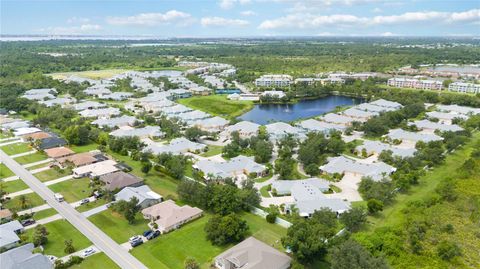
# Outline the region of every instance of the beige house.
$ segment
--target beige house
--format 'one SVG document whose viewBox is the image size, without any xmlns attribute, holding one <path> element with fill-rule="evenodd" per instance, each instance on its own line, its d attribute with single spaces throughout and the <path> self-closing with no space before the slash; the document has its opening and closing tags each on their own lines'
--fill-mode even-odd
<svg viewBox="0 0 480 269">
<path fill-rule="evenodd" d="M 163 202 L 144 209 L 142 211 L 144 218 L 148 219 L 154 222 L 158 225 L 158 230 L 162 233 L 166 233 L 173 230 L 178 229 L 182 225 L 186 223 L 202 216 L 203 211 L 196 207 L 191 207 L 187 205 L 181 206 L 176 205 L 174 201 L 168 200 Z"/>
</svg>

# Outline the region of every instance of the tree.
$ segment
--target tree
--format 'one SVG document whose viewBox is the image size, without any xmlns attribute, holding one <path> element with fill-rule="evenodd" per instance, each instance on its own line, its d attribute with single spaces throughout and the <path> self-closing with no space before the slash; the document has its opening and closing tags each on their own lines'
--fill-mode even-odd
<svg viewBox="0 0 480 269">
<path fill-rule="evenodd" d="M 383 202 L 373 198 L 371 199 L 369 199 L 367 203 L 367 207 L 370 214 L 374 214 L 383 210 L 384 205 Z"/>
<path fill-rule="evenodd" d="M 377 257 L 372 256 L 369 252 L 353 239 L 350 239 L 336 247 L 331 250 L 331 269 L 367 269 L 372 268 L 379 269 L 388 269 L 389 267 L 385 260 L 383 258 Z"/>
<path fill-rule="evenodd" d="M 354 232 L 358 230 L 366 221 L 367 217 L 366 213 L 364 209 L 359 207 L 355 207 L 346 212 L 345 212 L 341 215 L 340 216 L 340 222 L 341 222 L 345 225 L 347 230 Z"/>
<path fill-rule="evenodd" d="M 240 198 L 237 194 L 238 190 L 235 186 L 227 185 L 219 185 L 214 188 L 214 193 L 211 201 L 210 202 L 210 207 L 213 212 L 224 216 L 233 213 L 238 212 L 242 207 Z"/>
<path fill-rule="evenodd" d="M 289 248 L 297 259 L 307 262 L 314 258 L 318 258 L 326 254 L 328 245 L 327 240 L 333 236 L 336 232 L 337 217 L 335 213 L 328 209 L 322 209 L 314 212 L 309 220 L 301 218 L 294 221 L 293 225 L 288 228 L 286 237 L 282 238 L 282 243 L 285 248 Z"/>
<path fill-rule="evenodd" d="M 43 245 L 44 245 L 48 242 L 48 238 L 47 237 L 49 233 L 46 228 L 46 227 L 40 224 L 34 228 L 34 231 L 32 237 L 32 243 L 37 247 Z"/>
<path fill-rule="evenodd" d="M 65 247 L 64 251 L 66 254 L 70 254 L 75 252 L 75 249 L 73 245 L 73 240 L 69 239 L 64 241 Z"/>
<path fill-rule="evenodd" d="M 195 126 L 194 126 L 186 129 L 184 134 L 187 139 L 193 141 L 198 141 L 198 139 L 202 136 L 206 133 L 199 128 Z"/>
<path fill-rule="evenodd" d="M 229 214 L 231 215 L 221 216 L 217 215 L 209 219 L 204 229 L 207 235 L 207 239 L 211 241 L 215 245 L 223 245 L 231 243 L 235 243 L 243 240 L 247 233 L 249 229 L 246 221 L 241 219 L 235 214 Z"/>
<path fill-rule="evenodd" d="M 152 166 L 151 162 L 147 161 L 148 162 L 142 162 L 141 171 L 146 175 L 148 174 L 152 167 Z"/>
<path fill-rule="evenodd" d="M 187 269 L 200 269 L 200 265 L 199 264 L 195 259 L 196 258 L 191 257 L 187 257 L 184 263 L 184 268 Z"/>
<path fill-rule="evenodd" d="M 441 241 L 437 247 L 437 254 L 441 259 L 449 261 L 450 260 L 457 256 L 461 256 L 462 254 L 461 248 L 459 247 L 457 243 L 453 242 L 445 241 Z"/>
<path fill-rule="evenodd" d="M 121 200 L 114 203 L 109 207 L 114 211 L 124 215 L 129 224 L 133 224 L 135 221 L 135 217 L 138 212 L 139 212 L 140 208 L 138 204 L 139 200 L 135 197 L 132 197 L 129 201 Z"/>
<path fill-rule="evenodd" d="M 20 207 L 23 209 L 27 208 L 28 206 L 29 201 L 28 200 L 26 196 L 24 195 L 22 195 L 19 197 Z"/>
<path fill-rule="evenodd" d="M 273 144 L 269 141 L 263 140 L 258 139 L 253 146 L 255 161 L 259 163 L 267 163 L 272 157 L 273 148 Z"/>
</svg>

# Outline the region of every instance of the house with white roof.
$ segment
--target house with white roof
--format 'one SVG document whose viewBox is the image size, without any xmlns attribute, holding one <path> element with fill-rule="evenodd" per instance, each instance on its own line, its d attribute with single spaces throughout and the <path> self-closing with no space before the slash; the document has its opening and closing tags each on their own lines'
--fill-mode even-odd
<svg viewBox="0 0 480 269">
<path fill-rule="evenodd" d="M 234 132 L 238 132 L 241 138 L 249 138 L 253 136 L 257 135 L 260 126 L 259 124 L 247 121 L 242 121 L 230 126 L 229 126 L 225 128 L 225 132 L 229 137 Z"/>
<path fill-rule="evenodd" d="M 133 93 L 129 92 L 112 92 L 114 93 L 105 94 L 101 95 L 98 97 L 99 99 L 108 100 L 120 101 L 125 100 L 133 96 Z"/>
<path fill-rule="evenodd" d="M 80 111 L 90 109 L 94 109 L 103 108 L 107 107 L 107 104 L 94 101 L 85 101 L 75 104 L 73 104 L 73 109 L 77 111 Z"/>
<path fill-rule="evenodd" d="M 451 125 L 443 124 L 438 122 L 434 122 L 427 120 L 419 120 L 409 123 L 409 125 L 413 125 L 422 130 L 432 132 L 436 131 L 447 132 L 451 131 L 452 132 L 456 132 L 464 130 L 463 128 L 455 124 L 449 124 Z"/>
<path fill-rule="evenodd" d="M 426 143 L 434 141 L 438 141 L 443 140 L 443 138 L 439 136 L 434 134 L 424 133 L 411 132 L 400 129 L 395 129 L 388 131 L 390 132 L 384 136 L 393 141 L 394 140 L 399 140 L 405 142 L 405 141 L 413 144 L 414 146 L 417 142 L 421 141 Z"/>
<path fill-rule="evenodd" d="M 172 139 L 169 144 L 164 145 L 160 145 L 153 143 L 147 146 L 143 151 L 150 152 L 155 155 L 166 153 L 177 155 L 183 154 L 188 152 L 195 153 L 199 153 L 205 150 L 207 147 L 206 145 L 194 142 L 182 137 L 183 138 L 178 138 Z"/>
<path fill-rule="evenodd" d="M 177 114 L 173 116 L 187 123 L 198 120 L 206 119 L 211 117 L 211 115 L 202 111 L 196 110 L 188 112 Z"/>
<path fill-rule="evenodd" d="M 87 165 L 82 166 L 75 168 L 72 170 L 74 179 L 75 178 L 88 177 L 93 178 L 119 171 L 120 170 L 117 166 L 117 162 L 113 160 L 107 160 L 99 162 L 98 162 Z"/>
<path fill-rule="evenodd" d="M 305 131 L 302 129 L 283 122 L 276 122 L 269 124 L 265 125 L 267 133 L 269 134 L 270 138 L 271 139 L 275 141 L 283 138 L 289 135 L 291 135 L 294 137 L 302 140 L 302 139 L 306 138 Z"/>
<path fill-rule="evenodd" d="M 34 89 L 28 90 L 23 94 L 27 95 L 31 95 L 48 94 L 57 94 L 57 90 L 54 88 L 43 88 L 39 89 Z"/>
<path fill-rule="evenodd" d="M 193 167 L 195 169 L 203 172 L 206 180 L 212 178 L 221 179 L 230 178 L 237 179 L 237 182 L 240 182 L 246 179 L 248 175 L 254 173 L 258 177 L 263 176 L 267 169 L 264 165 L 259 164 L 255 162 L 253 157 L 247 157 L 241 155 L 224 162 L 217 162 L 207 159 L 201 160 L 194 164 Z"/>
<path fill-rule="evenodd" d="M 324 179 L 318 178 L 308 178 L 310 179 L 296 180 L 277 180 L 273 182 L 271 188 L 274 189 L 277 195 L 292 195 L 292 191 L 294 193 L 299 190 L 294 188 L 297 184 L 302 188 L 307 189 L 311 189 L 316 192 L 317 191 L 322 193 L 326 192 L 330 190 L 330 182 Z"/>
<path fill-rule="evenodd" d="M 0 248 L 3 249 L 7 250 L 16 247 L 20 241 L 20 239 L 18 235 L 24 231 L 24 228 L 17 219 L 0 225 Z"/>
<path fill-rule="evenodd" d="M 229 121 L 223 118 L 216 116 L 214 117 L 208 118 L 195 121 L 191 122 L 191 125 L 195 126 L 199 128 L 204 131 L 211 132 L 219 132 L 227 127 L 229 123 Z"/>
<path fill-rule="evenodd" d="M 115 195 L 115 200 L 118 201 L 120 200 L 129 201 L 135 196 L 138 200 L 138 205 L 142 208 L 146 208 L 158 203 L 163 200 L 162 196 L 157 193 L 153 191 L 146 185 L 143 185 L 138 187 L 125 187 L 119 192 Z"/>
<path fill-rule="evenodd" d="M 289 86 L 292 82 L 292 77 L 288 75 L 264 75 L 255 80 L 255 85 L 258 87 L 285 87 Z"/>
<path fill-rule="evenodd" d="M 332 131 L 337 131 L 344 132 L 347 127 L 344 125 L 329 123 L 312 119 L 308 119 L 298 123 L 297 126 L 307 131 L 308 132 L 320 132 L 325 134 L 329 134 Z"/>
<path fill-rule="evenodd" d="M 348 117 L 350 117 L 357 121 L 364 122 L 373 117 L 379 115 L 379 113 L 377 112 L 372 112 L 358 109 L 354 107 L 352 108 L 346 109 L 346 110 L 342 112 L 342 114 Z"/>
<path fill-rule="evenodd" d="M 183 105 L 178 104 L 176 105 L 164 107 L 161 111 L 162 113 L 169 116 L 174 116 L 179 114 L 193 111 L 194 110 L 190 108 Z"/>
<path fill-rule="evenodd" d="M 437 110 L 441 112 L 448 112 L 456 114 L 461 114 L 465 115 L 474 114 L 480 114 L 480 108 L 473 108 L 465 106 L 453 105 L 436 105 Z"/>
<path fill-rule="evenodd" d="M 369 102 L 370 105 L 373 105 L 388 108 L 395 109 L 395 110 L 403 108 L 403 104 L 402 106 L 401 104 L 396 102 L 390 101 L 383 99 L 379 99 L 372 102 Z"/>
<path fill-rule="evenodd" d="M 276 98 L 280 99 L 285 97 L 287 95 L 282 91 L 265 91 L 261 93 L 260 96 L 265 97 L 270 96 L 268 97 Z"/>
<path fill-rule="evenodd" d="M 328 174 L 337 174 L 344 175 L 348 173 L 356 177 L 369 177 L 377 181 L 387 177 L 397 169 L 383 162 L 368 163 L 360 162 L 360 160 L 352 158 L 348 158 L 344 156 L 340 156 L 336 157 L 331 157 L 327 159 L 328 163 L 319 167 L 324 172 Z"/>
<path fill-rule="evenodd" d="M 20 120 L 16 120 L 18 121 L 14 121 L 6 123 L 2 123 L 0 127 L 3 130 L 13 130 L 21 128 L 26 128 L 30 126 L 30 124 L 28 121 Z"/>
<path fill-rule="evenodd" d="M 116 137 L 139 137 L 140 139 L 147 138 L 156 138 L 163 137 L 165 133 L 161 131 L 159 126 L 146 126 L 142 128 L 135 128 L 128 126 L 124 126 L 120 128 L 109 133 L 109 135 Z"/>
<path fill-rule="evenodd" d="M 82 117 L 91 118 L 109 118 L 113 116 L 120 115 L 121 113 L 120 109 L 112 107 L 111 107 L 106 108 L 92 109 L 87 109 L 79 112 L 79 113 Z"/>
<path fill-rule="evenodd" d="M 35 246 L 31 243 L 29 243 L 7 251 L 0 254 L 0 258 L 2 269 L 28 269 L 32 268 L 39 269 L 53 269 L 54 265 L 50 259 L 46 256 L 35 251 L 34 252 Z"/>
<path fill-rule="evenodd" d="M 133 126 L 136 121 L 141 121 L 132 116 L 122 115 L 124 116 L 110 118 L 106 119 L 99 119 L 92 121 L 92 124 L 96 125 L 100 128 L 104 128 L 105 127 L 110 128 L 128 126 Z"/>
<path fill-rule="evenodd" d="M 427 117 L 432 118 L 438 119 L 440 123 L 449 124 L 451 124 L 453 119 L 457 118 L 465 120 L 466 119 L 469 117 L 463 114 L 450 113 L 434 111 L 432 111 L 426 113 Z"/>
<path fill-rule="evenodd" d="M 21 127 L 23 128 L 18 128 L 13 131 L 14 136 L 21 136 L 35 133 L 43 131 L 41 129 L 34 127 Z"/>
<path fill-rule="evenodd" d="M 71 98 L 66 98 L 67 97 L 63 98 L 57 98 L 43 101 L 39 101 L 40 104 L 43 104 L 47 106 L 47 107 L 51 107 L 56 105 L 63 106 L 68 105 L 75 102 L 75 100 Z"/>
<path fill-rule="evenodd" d="M 403 148 L 384 143 L 379 141 L 365 140 L 364 140 L 362 145 L 357 146 L 355 149 L 357 153 L 357 154 L 361 154 L 365 149 L 366 154 L 368 155 L 375 154 L 379 155 L 380 154 L 384 151 L 391 151 L 393 156 L 396 156 L 404 158 L 409 157 L 413 157 L 417 149 L 413 148 Z"/>
<path fill-rule="evenodd" d="M 365 111 L 370 112 L 379 113 L 384 112 L 397 110 L 395 108 L 389 107 L 380 106 L 371 104 L 372 103 L 361 103 L 363 104 L 356 105 L 354 108 Z"/>
<path fill-rule="evenodd" d="M 152 223 L 156 223 L 159 231 L 163 234 L 179 228 L 183 225 L 189 222 L 202 216 L 203 211 L 196 207 L 192 207 L 188 205 L 178 206 L 173 200 L 168 200 L 163 202 L 156 204 L 146 208 L 141 211 L 145 219 L 149 219 Z"/>
<path fill-rule="evenodd" d="M 41 93 L 43 94 L 26 94 L 22 95 L 22 97 L 29 100 L 40 101 L 51 99 L 54 99 L 55 97 L 55 96 L 49 93 L 44 93 L 46 94 Z"/>
<path fill-rule="evenodd" d="M 348 126 L 352 124 L 352 123 L 356 121 L 359 122 L 359 120 L 343 115 L 332 113 L 328 113 L 321 117 L 320 118 L 321 120 L 328 123 L 343 125 Z"/>
</svg>

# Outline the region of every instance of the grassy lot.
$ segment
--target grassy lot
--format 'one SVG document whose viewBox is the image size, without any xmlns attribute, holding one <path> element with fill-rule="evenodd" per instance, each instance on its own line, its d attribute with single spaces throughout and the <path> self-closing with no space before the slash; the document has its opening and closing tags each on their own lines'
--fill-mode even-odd
<svg viewBox="0 0 480 269">
<path fill-rule="evenodd" d="M 49 233 L 48 237 L 48 241 L 44 248 L 44 253 L 49 255 L 53 255 L 59 257 L 65 256 L 64 247 L 65 249 L 64 241 L 71 239 L 76 250 L 80 250 L 86 248 L 92 244 L 88 239 L 77 230 L 68 222 L 64 220 L 56 220 L 58 221 L 51 222 L 44 225 Z M 25 232 L 25 234 L 28 239 L 29 242 L 35 229 L 30 229 Z"/>
<path fill-rule="evenodd" d="M 261 183 L 266 181 L 272 178 L 273 177 L 273 173 L 271 171 L 267 176 L 254 179 L 255 182 L 257 183 Z"/>
<path fill-rule="evenodd" d="M 44 160 L 46 160 L 48 157 L 44 154 L 40 152 L 35 152 L 35 153 L 15 158 L 15 162 L 16 161 L 20 164 L 25 164 L 32 163 Z"/>
<path fill-rule="evenodd" d="M 106 254 L 102 253 L 98 253 L 89 257 L 84 260 L 80 264 L 71 266 L 69 269 L 112 269 L 119 268 Z"/>
<path fill-rule="evenodd" d="M 232 245 L 222 246 L 213 246 L 206 238 L 204 228 L 210 216 L 207 215 L 184 226 L 178 230 L 171 232 L 143 245 L 136 248 L 131 253 L 138 258 L 149 268 L 183 268 L 183 262 L 188 257 L 193 257 L 200 263 L 202 268 L 209 268 L 213 258 L 231 246 Z M 274 224 L 267 223 L 263 218 L 250 214 L 243 214 L 242 216 L 248 223 L 250 230 L 250 234 L 270 245 L 274 244 L 278 248 L 280 238 L 286 234 L 286 229 Z M 162 256 L 157 254 L 162 252 Z"/>
<path fill-rule="evenodd" d="M 8 138 L 13 136 L 12 133 L 8 132 L 0 131 L 0 139 Z"/>
<path fill-rule="evenodd" d="M 45 218 L 58 214 L 58 213 L 55 209 L 51 208 L 47 209 L 40 211 L 34 213 L 33 218 L 36 220 L 44 219 Z"/>
<path fill-rule="evenodd" d="M 20 196 L 15 197 L 10 200 L 4 202 L 3 205 L 6 208 L 11 209 L 9 210 L 20 211 L 25 210 L 31 208 L 45 204 L 45 202 L 40 196 L 35 193 L 31 193 L 24 195 L 26 199 L 26 207 L 22 209 Z"/>
<path fill-rule="evenodd" d="M 46 162 L 48 163 L 44 163 L 28 167 L 27 170 L 31 171 L 34 170 L 41 168 L 46 167 L 50 165 L 50 162 Z"/>
<path fill-rule="evenodd" d="M 0 147 L 0 149 L 6 153 L 8 155 L 14 155 L 30 151 L 32 150 L 28 143 L 14 143 L 16 144 L 11 144 Z"/>
<path fill-rule="evenodd" d="M 90 182 L 90 178 L 80 178 L 78 179 L 73 179 L 65 181 L 55 184 L 48 186 L 52 191 L 56 193 L 61 193 L 64 197 L 65 201 L 69 203 L 75 202 L 90 196 L 92 190 L 89 186 Z"/>
<path fill-rule="evenodd" d="M 223 147 L 222 146 L 208 145 L 208 150 L 200 155 L 200 156 L 206 157 L 210 157 L 216 155 L 223 153 L 222 152 Z"/>
<path fill-rule="evenodd" d="M 6 164 L 1 163 L 0 166 L 0 178 L 7 178 L 13 176 L 14 176 L 14 174 L 9 168 L 4 165 Z"/>
<path fill-rule="evenodd" d="M 44 182 L 60 178 L 67 176 L 71 174 L 71 170 L 67 168 L 68 169 L 57 169 L 53 168 L 35 174 L 35 178 L 36 177 L 42 182 Z"/>
<path fill-rule="evenodd" d="M 45 74 L 55 79 L 64 79 L 72 75 L 92 79 L 103 79 L 110 78 L 115 75 L 123 73 L 127 71 L 129 71 L 125 69 L 104 69 L 106 70 L 101 70 L 74 72 L 65 72 L 57 73 Z"/>
<path fill-rule="evenodd" d="M 69 147 L 70 149 L 76 153 L 80 153 L 92 151 L 97 149 L 98 145 L 93 143 L 94 144 L 90 144 L 79 146 L 77 146 L 73 145 Z"/>
<path fill-rule="evenodd" d="M 227 99 L 226 95 L 211 95 L 209 96 L 200 96 L 182 99 L 177 100 L 179 103 L 189 107 L 209 113 L 213 115 L 218 116 L 224 117 L 228 119 L 232 119 L 237 117 L 252 109 L 254 105 L 252 101 L 235 101 Z"/>
<path fill-rule="evenodd" d="M 28 188 L 28 187 L 22 180 L 18 179 L 16 180 L 4 182 L 0 182 L 1 186 L 1 188 L 4 192 L 11 193 L 12 193 L 23 190 Z"/>
<path fill-rule="evenodd" d="M 118 243 L 123 243 L 127 242 L 130 237 L 134 235 L 138 235 L 149 229 L 147 225 L 148 220 L 144 219 L 140 212 L 136 217 L 136 222 L 133 224 L 129 224 L 123 216 L 109 209 L 107 210 L 89 217 L 89 220 L 108 235 L 114 240 Z"/>
<path fill-rule="evenodd" d="M 84 212 L 97 207 L 103 205 L 107 203 L 107 201 L 103 199 L 99 199 L 80 206 L 75 209 L 79 212 Z"/>
<path fill-rule="evenodd" d="M 266 197 L 269 198 L 271 197 L 268 191 L 268 188 L 271 187 L 271 184 L 264 186 L 260 188 L 260 193 L 262 197 Z"/>
</svg>

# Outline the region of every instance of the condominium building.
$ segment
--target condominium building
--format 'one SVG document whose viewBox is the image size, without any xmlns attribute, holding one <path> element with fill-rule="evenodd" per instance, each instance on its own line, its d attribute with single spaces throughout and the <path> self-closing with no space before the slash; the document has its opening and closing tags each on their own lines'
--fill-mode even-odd
<svg viewBox="0 0 480 269">
<path fill-rule="evenodd" d="M 463 82 L 454 82 L 449 85 L 448 90 L 451 91 L 466 93 L 472 93 L 477 94 L 475 93 L 480 93 L 480 84 L 467 83 Z"/>
<path fill-rule="evenodd" d="M 434 80 L 423 80 L 419 79 L 403 78 L 392 78 L 388 80 L 387 85 L 394 87 L 407 88 L 423 89 L 434 90 L 440 90 L 444 87 L 442 81 Z"/>
<path fill-rule="evenodd" d="M 288 87 L 292 82 L 292 76 L 288 75 L 265 75 L 255 80 L 255 85 L 258 87 Z"/>
</svg>

